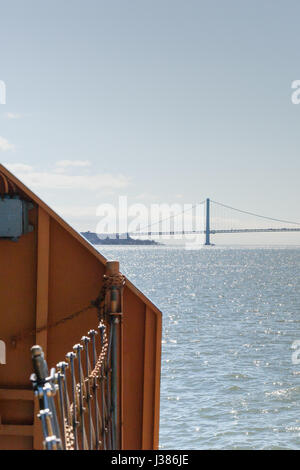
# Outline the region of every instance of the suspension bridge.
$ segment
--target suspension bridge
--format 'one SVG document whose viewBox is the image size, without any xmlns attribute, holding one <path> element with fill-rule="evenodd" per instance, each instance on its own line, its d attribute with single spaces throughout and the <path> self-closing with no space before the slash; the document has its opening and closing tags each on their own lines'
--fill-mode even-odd
<svg viewBox="0 0 300 470">
<path fill-rule="evenodd" d="M 300 232 L 300 222 L 289 221 L 257 214 L 249 211 L 238 209 L 222 203 L 207 198 L 198 205 L 203 205 L 203 220 L 201 220 L 196 229 L 182 229 L 178 230 L 174 229 L 176 218 L 182 216 L 185 211 L 170 216 L 148 225 L 138 231 L 128 232 L 128 235 L 138 238 L 143 237 L 178 236 L 204 234 L 204 244 L 208 246 L 212 245 L 211 240 L 211 235 L 220 234 L 251 233 Z M 152 230 L 152 226 L 160 226 L 164 223 L 172 221 L 172 225 L 170 225 L 168 230 Z M 197 205 L 193 205 L 189 210 L 191 210 Z"/>
</svg>

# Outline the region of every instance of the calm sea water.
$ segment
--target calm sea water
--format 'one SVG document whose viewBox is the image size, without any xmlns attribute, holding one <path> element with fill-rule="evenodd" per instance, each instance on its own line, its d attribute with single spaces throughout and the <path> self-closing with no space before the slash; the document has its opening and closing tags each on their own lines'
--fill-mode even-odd
<svg viewBox="0 0 300 470">
<path fill-rule="evenodd" d="M 213 247 L 191 252 L 180 248 L 150 247 L 101 247 L 100 251 L 109 259 L 118 259 L 121 264 L 121 269 L 163 312 L 160 448 L 166 449 L 300 449 L 300 366 L 292 362 L 292 343 L 300 338 L 300 248 L 231 248 Z"/>
</svg>

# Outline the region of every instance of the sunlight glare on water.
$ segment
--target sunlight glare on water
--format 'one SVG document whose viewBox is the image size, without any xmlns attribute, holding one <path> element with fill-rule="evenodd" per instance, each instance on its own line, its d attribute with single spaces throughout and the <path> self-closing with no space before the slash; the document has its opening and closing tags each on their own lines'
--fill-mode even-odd
<svg viewBox="0 0 300 470">
<path fill-rule="evenodd" d="M 232 248 L 212 247 L 190 252 L 181 248 L 153 247 L 116 247 L 100 246 L 99 251 L 109 259 L 118 259 L 123 273 L 163 311 L 163 318 L 160 441 L 160 448 L 165 449 L 296 449 L 300 447 L 300 365 L 292 363 L 292 343 L 300 337 L 300 248 Z"/>
</svg>

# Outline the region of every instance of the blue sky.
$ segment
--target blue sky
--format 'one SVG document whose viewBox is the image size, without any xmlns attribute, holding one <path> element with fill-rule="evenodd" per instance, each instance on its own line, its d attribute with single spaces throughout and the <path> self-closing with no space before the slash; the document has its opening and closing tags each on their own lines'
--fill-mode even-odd
<svg viewBox="0 0 300 470">
<path fill-rule="evenodd" d="M 132 202 L 196 203 L 207 197 L 244 209 L 284 219 L 299 220 L 300 106 L 291 103 L 291 82 L 300 78 L 300 62 L 298 53 L 300 4 L 296 1 L 203 1 L 153 0 L 67 1 L 12 0 L 1 5 L 0 51 L 0 80 L 5 81 L 7 89 L 6 105 L 0 105 L 0 160 L 11 168 L 41 196 L 79 229 L 96 228 L 95 207 L 102 203 L 115 203 L 119 194 L 127 195 Z M 300 244 L 299 235 L 281 236 L 273 240 Z M 261 241 L 272 241 L 267 234 Z"/>
</svg>

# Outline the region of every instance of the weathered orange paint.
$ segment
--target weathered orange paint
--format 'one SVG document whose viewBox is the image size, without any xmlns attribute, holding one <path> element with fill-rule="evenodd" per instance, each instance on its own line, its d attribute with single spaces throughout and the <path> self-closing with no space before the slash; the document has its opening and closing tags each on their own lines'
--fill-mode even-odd
<svg viewBox="0 0 300 470">
<path fill-rule="evenodd" d="M 55 366 L 88 330 L 97 326 L 96 310 L 92 309 L 69 321 L 53 328 L 48 328 L 51 324 L 87 306 L 99 294 L 107 261 L 94 247 L 72 228 L 4 167 L 0 164 L 0 171 L 9 182 L 16 185 L 19 194 L 34 204 L 34 209 L 30 211 L 30 221 L 34 228 L 33 232 L 23 235 L 18 242 L 0 239 L 0 337 L 7 345 L 7 365 L 0 365 L 0 449 L 32 449 L 41 447 L 41 432 L 40 423 L 35 417 L 33 394 L 29 395 L 31 388 L 29 377 L 32 371 L 30 348 L 34 343 L 43 345 L 49 367 Z M 123 299 L 123 314 L 119 334 L 120 369 L 119 374 L 120 405 L 119 418 L 122 426 L 121 439 L 123 449 L 152 449 L 158 447 L 161 338 L 162 313 L 127 279 Z M 14 341 L 14 337 L 25 331 L 33 330 L 48 325 L 45 331 Z"/>
</svg>

